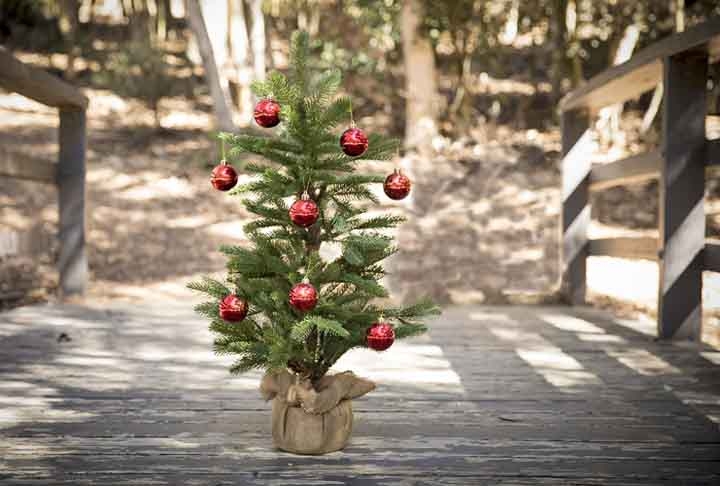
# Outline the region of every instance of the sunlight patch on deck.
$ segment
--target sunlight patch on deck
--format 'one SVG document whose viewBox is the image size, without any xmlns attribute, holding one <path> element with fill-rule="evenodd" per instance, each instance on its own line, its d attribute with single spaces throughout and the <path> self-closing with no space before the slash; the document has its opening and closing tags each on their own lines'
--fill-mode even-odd
<svg viewBox="0 0 720 486">
<path fill-rule="evenodd" d="M 461 395 L 466 393 L 459 376 L 454 370 L 440 347 L 429 343 L 429 338 L 425 337 L 416 339 L 411 342 L 395 342 L 389 352 L 378 352 L 364 348 L 354 349 L 344 355 L 333 367 L 333 371 L 339 372 L 347 370 L 351 370 L 358 375 L 372 380 L 382 384 L 397 384 L 419 388 L 429 391 L 437 391 Z"/>
<path fill-rule="evenodd" d="M 514 351 L 521 359 L 527 363 L 549 383 L 563 391 L 572 392 L 574 387 L 594 386 L 602 385 L 602 380 L 595 374 L 585 369 L 581 363 L 537 333 L 523 331 L 512 329 L 498 328 L 490 326 L 490 332 L 501 340 L 518 344 Z"/>
<path fill-rule="evenodd" d="M 606 353 L 617 360 L 624 365 L 642 375 L 647 376 L 656 376 L 672 374 L 683 374 L 680 370 L 661 358 L 644 349 L 636 348 L 627 348 L 622 350 L 612 349 L 606 350 Z"/>
<path fill-rule="evenodd" d="M 561 330 L 582 333 L 591 333 L 604 334 L 605 330 L 594 324 L 583 319 L 567 315 L 553 314 L 544 314 L 539 317 L 546 322 Z"/>
<path fill-rule="evenodd" d="M 577 334 L 577 336 L 580 340 L 585 342 L 602 343 L 613 343 L 620 344 L 627 343 L 625 339 L 619 336 L 611 334 L 581 333 Z"/>
<path fill-rule="evenodd" d="M 469 319 L 477 321 L 501 321 L 510 325 L 518 326 L 507 314 L 496 312 L 479 312 L 473 312 L 469 314 Z"/>
<path fill-rule="evenodd" d="M 628 329 L 654 338 L 657 333 L 657 323 L 646 316 L 640 316 L 636 319 L 614 319 L 613 322 Z"/>
</svg>

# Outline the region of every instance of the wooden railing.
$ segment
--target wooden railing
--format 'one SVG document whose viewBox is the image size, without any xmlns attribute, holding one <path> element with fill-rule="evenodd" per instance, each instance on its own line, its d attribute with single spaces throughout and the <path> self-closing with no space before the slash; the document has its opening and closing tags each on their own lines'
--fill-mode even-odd
<svg viewBox="0 0 720 486">
<path fill-rule="evenodd" d="M 44 71 L 24 64 L 0 46 L 0 87 L 52 107 L 59 108 L 59 155 L 57 163 L 53 163 L 24 158 L 20 160 L 6 153 L 0 153 L 0 176 L 30 180 L 57 185 L 59 197 L 59 237 L 60 247 L 58 261 L 60 290 L 64 295 L 82 293 L 85 289 L 87 277 L 87 262 L 85 246 L 85 163 L 86 141 L 86 109 L 89 101 L 79 90 Z"/>
<path fill-rule="evenodd" d="M 596 255 L 657 260 L 659 265 L 658 314 L 658 337 L 700 340 L 702 309 L 702 270 L 720 271 L 720 245 L 706 243 L 704 202 L 705 167 L 720 163 L 720 140 L 707 141 L 705 128 L 708 64 L 720 61 L 720 19 L 716 18 L 682 33 L 670 36 L 641 51 L 626 63 L 607 69 L 561 100 L 563 162 L 562 255 L 562 292 L 570 304 L 585 302 L 586 284 L 586 257 Z M 593 117 L 603 107 L 624 102 L 656 87 L 659 83 L 663 83 L 662 134 L 661 148 L 603 165 L 592 165 L 589 127 Z M 659 238 L 615 238 L 590 240 L 587 233 L 590 222 L 589 192 L 615 186 L 651 180 L 659 180 Z M 618 275 L 617 279 L 634 279 L 634 275 Z"/>
</svg>

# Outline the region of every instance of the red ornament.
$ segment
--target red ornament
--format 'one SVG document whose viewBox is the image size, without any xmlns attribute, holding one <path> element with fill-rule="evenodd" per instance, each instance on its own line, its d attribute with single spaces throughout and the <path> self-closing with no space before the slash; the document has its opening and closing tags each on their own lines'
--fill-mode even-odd
<svg viewBox="0 0 720 486">
<path fill-rule="evenodd" d="M 236 184 L 238 180 L 238 175 L 234 168 L 225 161 L 224 160 L 214 168 L 211 174 L 211 183 L 215 189 L 222 191 L 227 191 L 233 188 Z"/>
<path fill-rule="evenodd" d="M 220 316 L 224 321 L 231 322 L 240 322 L 246 317 L 248 310 L 248 302 L 234 294 L 229 294 L 219 303 L 219 312 Z"/>
<path fill-rule="evenodd" d="M 294 286 L 289 293 L 289 304 L 296 309 L 303 312 L 311 311 L 316 306 L 318 298 L 317 292 L 313 285 L 306 281 L 304 281 Z"/>
<path fill-rule="evenodd" d="M 405 198 L 409 194 L 411 187 L 410 179 L 399 170 L 395 168 L 395 171 L 387 177 L 383 185 L 384 193 L 390 198 L 394 200 L 400 200 Z"/>
<path fill-rule="evenodd" d="M 383 322 L 376 322 L 369 327 L 366 333 L 366 340 L 368 347 L 369 347 L 377 351 L 383 351 L 389 348 L 393 343 L 395 339 L 395 333 L 393 328 L 389 323 Z"/>
<path fill-rule="evenodd" d="M 368 147 L 368 139 L 364 132 L 354 126 L 352 126 L 344 131 L 340 139 L 340 145 L 344 153 L 350 156 L 355 157 L 364 154 Z"/>
<path fill-rule="evenodd" d="M 268 128 L 276 126 L 280 123 L 280 115 L 281 107 L 276 101 L 266 98 L 258 102 L 254 110 L 254 118 L 257 124 L 263 127 Z"/>
<path fill-rule="evenodd" d="M 314 224 L 317 220 L 319 216 L 319 210 L 317 205 L 309 196 L 305 191 L 300 199 L 294 202 L 289 209 L 289 215 L 292 222 L 297 225 L 303 227 L 308 227 Z"/>
</svg>

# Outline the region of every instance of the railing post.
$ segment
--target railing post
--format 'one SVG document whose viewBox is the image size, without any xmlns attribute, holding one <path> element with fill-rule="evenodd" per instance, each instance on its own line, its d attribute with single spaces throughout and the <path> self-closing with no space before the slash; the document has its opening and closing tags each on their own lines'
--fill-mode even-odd
<svg viewBox="0 0 720 486">
<path fill-rule="evenodd" d="M 62 295 L 81 294 L 85 291 L 87 276 L 87 260 L 85 246 L 85 185 L 86 115 L 85 110 L 73 109 L 60 109 L 59 143 L 60 147 L 57 176 L 59 199 L 59 229 L 60 251 L 58 262 L 59 270 L 59 282 Z"/>
<path fill-rule="evenodd" d="M 699 340 L 701 336 L 702 302 L 702 252 L 705 242 L 705 222 L 704 205 L 706 140 L 705 136 L 706 90 L 708 59 L 706 52 L 688 51 L 664 59 L 663 79 L 665 92 L 663 107 L 663 131 L 662 136 L 663 160 L 659 183 L 659 252 L 658 335 L 661 339 L 684 339 Z"/>
<path fill-rule="evenodd" d="M 588 248 L 588 240 L 587 231 L 590 221 L 589 190 L 589 175 L 591 167 L 591 141 L 588 129 L 590 122 L 589 114 L 585 111 L 574 111 L 563 112 L 561 120 L 562 140 L 562 196 L 561 287 L 563 298 L 570 304 L 581 304 L 585 303 L 586 285 L 586 263 Z"/>
</svg>

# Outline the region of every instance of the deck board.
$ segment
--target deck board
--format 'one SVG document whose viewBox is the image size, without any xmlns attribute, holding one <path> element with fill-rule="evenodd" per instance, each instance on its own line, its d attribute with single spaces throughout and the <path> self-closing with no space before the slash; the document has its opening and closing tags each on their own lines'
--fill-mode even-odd
<svg viewBox="0 0 720 486">
<path fill-rule="evenodd" d="M 0 484 L 36 485 L 67 484 L 278 484 L 509 484 L 516 485 L 575 484 L 591 485 L 720 484 L 720 352 L 710 348 L 661 343 L 638 331 L 644 324 L 615 319 L 609 314 L 589 308 L 535 307 L 459 307 L 447 309 L 428 335 L 399 343 L 382 355 L 363 350 L 349 354 L 337 369 L 352 369 L 379 382 L 378 390 L 354 403 L 356 423 L 351 443 L 345 451 L 318 457 L 300 457 L 273 450 L 270 440 L 269 406 L 258 397 L 259 372 L 237 377 L 226 374 L 227 359 L 210 354 L 211 336 L 186 303 L 160 302 L 150 305 L 118 305 L 105 309 L 55 305 L 21 308 L 0 315 Z M 59 333 L 66 333 L 72 341 L 58 342 Z"/>
</svg>

